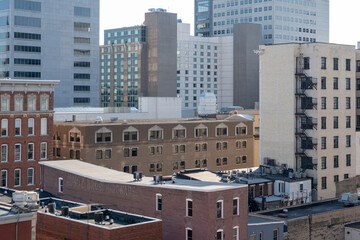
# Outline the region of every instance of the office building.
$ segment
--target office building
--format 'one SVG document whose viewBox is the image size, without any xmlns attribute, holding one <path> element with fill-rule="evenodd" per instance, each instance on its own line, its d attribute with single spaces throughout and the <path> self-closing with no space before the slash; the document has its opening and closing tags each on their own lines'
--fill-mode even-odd
<svg viewBox="0 0 360 240">
<path fill-rule="evenodd" d="M 102 107 L 134 107 L 138 108 L 138 96 L 157 97 L 176 97 L 176 44 L 177 34 L 176 29 L 177 19 L 177 15 L 173 13 L 168 13 L 162 9 L 150 9 L 151 11 L 145 14 L 145 20 L 142 26 L 127 27 L 118 29 L 105 30 L 104 40 L 106 45 L 100 46 L 101 52 L 101 62 L 100 69 L 101 73 L 100 90 L 100 103 Z"/>
<path fill-rule="evenodd" d="M 62 1 L 52 0 L 39 0 L 35 1 L 17 0 L 5 0 L 0 3 L 0 15 L 1 27 L 0 31 L 1 47 L 0 78 L 46 80 L 61 80 L 60 84 L 55 87 L 55 97 L 54 102 L 56 107 L 85 106 L 99 106 L 99 93 L 98 86 L 99 72 L 98 68 L 99 64 L 98 58 L 99 54 L 99 0 L 82 0 L 76 1 L 66 0 Z"/>
<path fill-rule="evenodd" d="M 261 133 L 260 144 L 260 162 L 281 165 L 299 172 L 305 172 L 307 176 L 312 177 L 314 186 L 313 193 L 320 199 L 335 197 L 336 191 L 335 186 L 337 182 L 349 179 L 357 175 L 357 163 L 355 153 L 356 86 L 355 75 L 355 46 L 320 43 L 310 43 L 308 44 L 286 44 L 261 46 L 260 114 L 261 118 L 260 129 Z"/>
<path fill-rule="evenodd" d="M 195 35 L 203 37 L 233 35 L 235 23 L 261 23 L 263 32 L 262 39 L 263 44 L 272 44 L 292 42 L 329 42 L 329 0 L 293 0 L 289 1 L 261 0 L 195 0 L 195 11 L 194 15 L 195 23 Z"/>
<path fill-rule="evenodd" d="M 217 171 L 258 166 L 256 151 L 259 141 L 254 135 L 254 124 L 253 117 L 246 115 L 233 115 L 224 120 L 180 119 L 151 119 L 119 121 L 105 121 L 94 124 L 94 121 L 76 122 L 55 122 L 54 147 L 54 154 L 56 160 L 77 159 L 117 170 L 132 173 L 140 170 L 145 176 L 152 176 L 157 174 L 168 175 L 187 169 L 202 168 Z"/>
<path fill-rule="evenodd" d="M 53 139 L 53 116 L 54 88 L 59 81 L 34 80 L 6 79 L 0 80 L 0 89 L 1 109 L 0 113 L 1 129 L 0 143 L 1 147 L 1 158 L 0 165 L 1 177 L 0 186 L 16 189 L 28 190 L 32 190 L 39 187 L 40 181 L 40 174 L 39 161 L 52 159 Z"/>
<path fill-rule="evenodd" d="M 42 188 L 46 191 L 69 200 L 101 202 L 105 205 L 110 205 L 115 209 L 148 216 L 162 220 L 162 239 L 225 239 L 229 238 L 243 240 L 247 239 L 247 186 L 239 184 L 230 185 L 226 183 L 216 183 L 186 180 L 177 179 L 167 180 L 158 175 L 158 178 L 142 177 L 130 174 L 117 171 L 76 160 L 67 160 L 63 161 L 52 161 L 42 162 L 43 183 Z"/>
</svg>

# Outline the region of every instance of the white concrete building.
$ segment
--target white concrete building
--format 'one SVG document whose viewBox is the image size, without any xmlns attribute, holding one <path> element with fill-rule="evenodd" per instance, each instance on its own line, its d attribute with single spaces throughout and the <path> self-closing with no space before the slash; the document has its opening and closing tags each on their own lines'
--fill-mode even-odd
<svg viewBox="0 0 360 240">
<path fill-rule="evenodd" d="M 262 164 L 265 158 L 275 159 L 275 164 L 285 164 L 296 171 L 304 171 L 309 176 L 314 178 L 314 189 L 319 199 L 335 197 L 335 183 L 355 176 L 357 165 L 355 154 L 356 85 L 355 76 L 355 50 L 354 46 L 321 43 L 310 43 L 306 44 L 286 44 L 261 46 L 262 52 L 260 62 L 260 114 L 261 118 L 260 125 L 260 160 Z"/>
</svg>

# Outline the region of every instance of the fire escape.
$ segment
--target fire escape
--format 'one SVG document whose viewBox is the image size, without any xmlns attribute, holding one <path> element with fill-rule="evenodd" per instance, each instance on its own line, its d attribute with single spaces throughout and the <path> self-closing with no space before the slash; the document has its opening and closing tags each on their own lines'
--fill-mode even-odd
<svg viewBox="0 0 360 240">
<path fill-rule="evenodd" d="M 295 93 L 296 99 L 296 127 L 295 131 L 296 139 L 296 150 L 295 154 L 296 156 L 297 170 L 300 168 L 304 170 L 307 169 L 317 169 L 317 161 L 310 156 L 309 156 L 308 152 L 312 150 L 317 150 L 317 139 L 310 136 L 308 133 L 313 130 L 317 130 L 317 119 L 309 116 L 309 111 L 317 109 L 317 98 L 309 97 L 309 91 L 317 89 L 317 80 L 314 78 L 308 76 L 304 71 L 303 62 L 304 62 L 302 56 L 297 59 L 297 65 L 295 77 L 296 77 L 296 89 Z"/>
</svg>

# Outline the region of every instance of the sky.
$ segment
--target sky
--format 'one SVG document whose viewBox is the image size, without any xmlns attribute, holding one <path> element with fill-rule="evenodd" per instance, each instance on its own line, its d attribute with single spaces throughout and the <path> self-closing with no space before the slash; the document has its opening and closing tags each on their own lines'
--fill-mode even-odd
<svg viewBox="0 0 360 240">
<path fill-rule="evenodd" d="M 192 31 L 193 33 L 194 11 L 194 0 L 113 0 L 100 0 L 100 44 L 103 44 L 103 35 L 105 29 L 117 28 L 142 24 L 144 20 L 144 15 L 148 10 L 150 8 L 163 8 L 168 10 L 168 12 L 173 12 L 178 14 L 178 19 L 182 19 L 183 23 L 190 23 Z M 360 42 L 360 29 L 357 28 L 357 24 L 360 24 L 360 13 L 359 15 L 360 4 L 360 0 L 330 0 L 330 42 L 332 43 L 356 45 L 358 40 Z"/>
</svg>

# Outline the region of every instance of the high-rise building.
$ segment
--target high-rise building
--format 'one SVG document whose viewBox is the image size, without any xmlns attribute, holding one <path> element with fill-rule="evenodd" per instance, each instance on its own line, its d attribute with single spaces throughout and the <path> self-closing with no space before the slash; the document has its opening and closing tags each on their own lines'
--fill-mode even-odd
<svg viewBox="0 0 360 240">
<path fill-rule="evenodd" d="M 98 81 L 99 77 L 98 61 L 99 51 L 99 0 L 81 0 L 77 1 L 65 0 L 61 1 L 53 0 L 38 0 L 34 1 L 20 0 L 2 0 L 0 4 L 0 23 L 1 27 L 0 31 L 1 47 L 0 77 L 16 79 L 61 80 L 60 84 L 55 87 L 56 94 L 54 103 L 56 107 L 82 106 L 99 106 L 99 101 Z"/>
<path fill-rule="evenodd" d="M 100 102 L 102 107 L 138 107 L 138 96 L 159 97 L 176 97 L 176 49 L 177 33 L 176 29 L 177 19 L 176 14 L 172 13 L 168 13 L 162 9 L 151 9 L 151 11 L 145 14 L 145 21 L 143 25 L 109 30 L 105 30 L 104 40 L 106 45 L 101 46 L 101 61 L 100 69 L 101 73 L 100 90 Z"/>
<path fill-rule="evenodd" d="M 260 163 L 284 164 L 283 166 L 298 172 L 303 172 L 314 179 L 314 191 L 317 195 L 318 199 L 335 197 L 337 182 L 343 181 L 358 175 L 357 170 L 358 166 L 355 155 L 355 126 L 356 111 L 355 51 L 354 46 L 322 43 L 308 43 L 304 44 L 285 44 L 261 46 L 260 101 L 260 112 L 261 118 L 260 129 L 261 133 L 260 146 Z"/>
<path fill-rule="evenodd" d="M 234 31 L 233 25 L 237 23 L 258 23 L 262 24 L 263 35 L 262 38 L 264 44 L 268 44 L 292 42 L 329 42 L 329 0 L 286 0 L 282 1 L 266 0 L 195 0 L 195 35 L 200 36 L 219 36 L 232 35 Z"/>
</svg>

